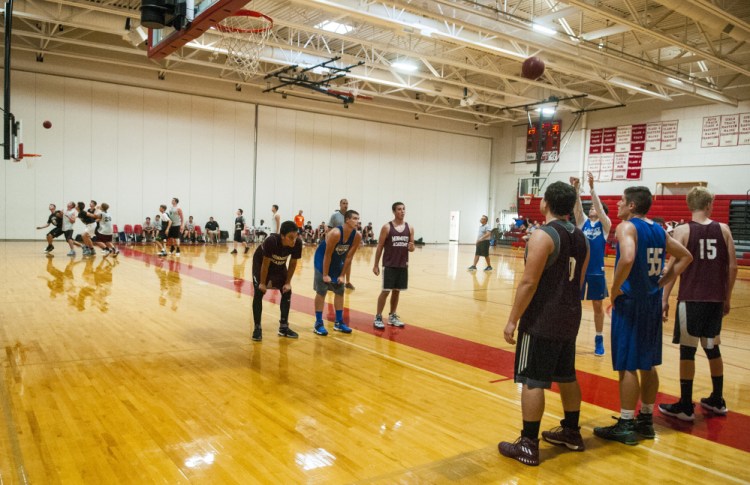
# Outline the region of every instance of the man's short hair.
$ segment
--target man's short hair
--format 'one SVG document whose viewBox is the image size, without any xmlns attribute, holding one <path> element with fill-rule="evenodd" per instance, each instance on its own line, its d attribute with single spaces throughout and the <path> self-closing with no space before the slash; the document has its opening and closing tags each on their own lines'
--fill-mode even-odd
<svg viewBox="0 0 750 485">
<path fill-rule="evenodd" d="M 398 206 L 400 206 L 400 205 L 405 207 L 405 204 L 401 202 L 396 202 L 392 204 L 392 210 L 394 213 Z"/>
<path fill-rule="evenodd" d="M 151 220 L 151 218 L 147 216 L 146 218 L 147 222 L 149 220 Z"/>
<path fill-rule="evenodd" d="M 551 213 L 557 216 L 565 216 L 571 213 L 577 200 L 577 195 L 575 190 L 572 185 L 559 181 L 549 185 L 545 191 L 544 199 Z"/>
<path fill-rule="evenodd" d="M 109 206 L 106 202 L 101 204 L 101 208 L 103 212 L 107 212 L 108 208 L 109 210 Z"/>
<path fill-rule="evenodd" d="M 704 187 L 693 187 L 688 193 L 686 199 L 688 207 L 691 212 L 699 211 L 708 209 L 708 206 L 714 201 L 714 194 Z"/>
<path fill-rule="evenodd" d="M 89 202 L 95 205 L 97 205 L 97 202 L 94 200 L 92 200 Z"/>
<path fill-rule="evenodd" d="M 244 213 L 242 209 L 240 208 L 239 207 L 238 211 L 240 214 L 241 215 Z"/>
<path fill-rule="evenodd" d="M 176 197 L 175 196 L 172 200 L 177 203 L 179 203 L 179 199 Z"/>
<path fill-rule="evenodd" d="M 296 224 L 292 221 L 285 221 L 281 224 L 280 229 L 280 233 L 283 237 L 284 236 L 291 232 L 298 232 L 298 228 Z"/>
<path fill-rule="evenodd" d="M 345 221 L 350 219 L 355 215 L 359 216 L 359 214 L 357 211 L 351 210 L 347 210 L 345 214 Z"/>
<path fill-rule="evenodd" d="M 52 204 L 48 204 L 54 208 L 52 209 L 56 209 L 56 204 L 50 203 Z"/>
<path fill-rule="evenodd" d="M 340 204 L 344 202 L 347 202 L 348 204 L 348 200 L 346 198 L 342 198 L 341 200 L 340 198 Z"/>
<path fill-rule="evenodd" d="M 167 208 L 168 207 L 164 204 L 163 204 L 159 206 L 161 207 L 160 208 L 164 209 L 165 211 Z"/>
<path fill-rule="evenodd" d="M 274 204 L 271 206 L 278 211 L 279 207 L 278 205 Z"/>
<path fill-rule="evenodd" d="M 84 202 L 80 201 L 79 201 L 77 205 L 78 210 L 82 211 L 84 210 L 86 206 Z"/>
<path fill-rule="evenodd" d="M 633 212 L 638 215 L 646 215 L 651 207 L 652 201 L 652 195 L 648 187 L 642 186 L 633 186 L 625 189 L 624 194 L 624 199 L 627 204 L 634 203 L 634 208 Z"/>
</svg>

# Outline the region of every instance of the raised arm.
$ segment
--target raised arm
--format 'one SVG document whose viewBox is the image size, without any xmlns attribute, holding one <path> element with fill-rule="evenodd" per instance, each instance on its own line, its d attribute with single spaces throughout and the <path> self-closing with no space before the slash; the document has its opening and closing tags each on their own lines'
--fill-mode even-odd
<svg viewBox="0 0 750 485">
<path fill-rule="evenodd" d="M 606 240 L 609 234 L 611 227 L 612 223 L 608 216 L 605 212 L 603 206 L 599 197 L 596 193 L 594 187 L 594 178 L 590 171 L 587 175 L 590 188 L 590 192 L 592 197 L 592 201 L 594 209 L 598 217 L 602 224 L 602 227 L 605 239 Z"/>
<path fill-rule="evenodd" d="M 574 215 L 577 227 L 582 230 L 586 218 L 583 212 L 582 202 L 580 195 L 580 180 L 576 177 L 570 177 L 569 181 L 574 188 L 576 192 L 577 196 L 576 203 L 574 207 Z"/>
</svg>

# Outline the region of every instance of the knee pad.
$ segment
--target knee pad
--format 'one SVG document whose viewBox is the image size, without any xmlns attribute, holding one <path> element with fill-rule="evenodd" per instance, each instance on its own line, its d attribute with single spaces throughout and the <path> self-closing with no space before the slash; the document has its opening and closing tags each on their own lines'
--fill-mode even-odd
<svg viewBox="0 0 750 485">
<path fill-rule="evenodd" d="M 712 349 L 708 349 L 704 348 L 705 353 L 708 359 L 711 360 L 716 359 L 721 357 L 721 355 L 720 350 L 718 345 L 715 345 Z"/>
<path fill-rule="evenodd" d="M 680 345 L 680 360 L 693 361 L 695 360 L 695 355 L 697 350 L 695 347 L 691 347 L 683 345 Z"/>
</svg>

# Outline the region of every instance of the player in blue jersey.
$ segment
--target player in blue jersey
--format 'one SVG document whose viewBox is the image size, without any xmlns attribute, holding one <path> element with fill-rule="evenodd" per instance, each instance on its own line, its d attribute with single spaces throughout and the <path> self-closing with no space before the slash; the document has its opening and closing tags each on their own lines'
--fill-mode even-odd
<svg viewBox="0 0 750 485">
<path fill-rule="evenodd" d="M 618 244 L 614 275 L 610 298 L 612 305 L 612 319 L 611 342 L 613 367 L 619 374 L 621 414 L 616 425 L 594 428 L 594 434 L 602 438 L 621 442 L 630 445 L 637 445 L 637 436 L 655 438 L 652 415 L 659 384 L 656 367 L 662 363 L 662 288 L 673 281 L 693 261 L 690 252 L 672 237 L 668 237 L 663 228 L 646 217 L 652 201 L 651 193 L 647 187 L 639 186 L 627 188 L 618 204 L 618 217 L 623 221 L 616 229 Z M 664 272 L 665 251 L 675 260 Z M 641 409 L 636 420 L 635 411 L 640 396 Z"/>
<path fill-rule="evenodd" d="M 595 340 L 595 356 L 603 356 L 605 352 L 603 335 L 604 315 L 605 317 L 603 302 L 608 296 L 604 267 L 604 262 L 606 243 L 612 225 L 608 215 L 608 207 L 601 201 L 594 188 L 594 178 L 590 171 L 587 175 L 591 196 L 592 204 L 587 218 L 584 214 L 580 194 L 580 181 L 576 178 L 571 178 L 571 183 L 579 195 L 574 210 L 575 221 L 578 228 L 582 230 L 589 243 L 590 251 L 590 260 L 585 277 L 585 281 L 581 296 L 581 300 L 591 300 L 594 312 L 594 320 L 596 333 Z"/>
<path fill-rule="evenodd" d="M 314 269 L 315 308 L 316 320 L 314 326 L 314 332 L 325 337 L 328 333 L 324 325 L 322 316 L 326 293 L 330 290 L 334 292 L 334 307 L 336 316 L 334 330 L 344 333 L 351 333 L 351 329 L 343 322 L 344 286 L 342 275 L 346 274 L 351 265 L 352 259 L 361 243 L 361 235 L 356 229 L 359 219 L 359 213 L 348 209 L 344 215 L 344 224 L 331 229 L 317 248 L 314 258 Z"/>
</svg>

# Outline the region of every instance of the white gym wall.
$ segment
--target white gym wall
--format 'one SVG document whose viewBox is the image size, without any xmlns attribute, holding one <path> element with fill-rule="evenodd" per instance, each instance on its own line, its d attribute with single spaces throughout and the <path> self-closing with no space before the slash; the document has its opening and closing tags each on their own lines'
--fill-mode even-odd
<svg viewBox="0 0 750 485">
<path fill-rule="evenodd" d="M 44 157 L 6 163 L 0 171 L 0 184 L 5 188 L 0 216 L 0 239 L 41 239 L 45 232 L 34 228 L 45 223 L 50 201 L 63 208 L 67 200 L 108 202 L 120 231 L 125 224 L 139 224 L 174 196 L 179 197 L 186 216 L 192 215 L 201 226 L 213 215 L 225 230 L 231 229 L 235 209 L 242 207 L 249 221 L 252 217 L 253 202 L 255 104 L 63 77 L 13 71 L 13 112 L 23 123 L 25 152 L 41 153 Z M 426 242 L 447 242 L 449 211 L 461 210 L 461 242 L 474 242 L 479 215 L 488 211 L 491 139 L 295 110 L 261 106 L 259 110 L 256 219 L 270 219 L 270 204 L 279 204 L 283 219 L 291 219 L 300 208 L 315 225 L 328 218 L 342 196 L 349 198 L 351 208 L 360 211 L 364 223 L 372 222 L 376 228 L 391 217 L 390 204 L 399 199 L 407 204 L 407 218 Z M 48 131 L 41 125 L 45 119 L 54 123 Z"/>
</svg>

